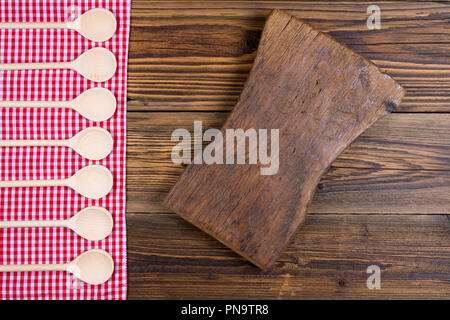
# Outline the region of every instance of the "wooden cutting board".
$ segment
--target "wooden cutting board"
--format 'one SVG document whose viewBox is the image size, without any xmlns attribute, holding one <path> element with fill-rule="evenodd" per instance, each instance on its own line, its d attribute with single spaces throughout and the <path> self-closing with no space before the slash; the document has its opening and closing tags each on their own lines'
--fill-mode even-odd
<svg viewBox="0 0 450 320">
<path fill-rule="evenodd" d="M 227 129 L 279 129 L 279 168 L 277 174 L 263 176 L 260 169 L 268 166 L 263 164 L 248 164 L 248 150 L 245 164 L 190 164 L 165 199 L 164 203 L 185 219 L 217 239 L 261 268 L 266 269 L 271 267 L 305 218 L 307 207 L 312 198 L 320 178 L 335 158 L 356 138 L 377 120 L 395 109 L 404 95 L 404 90 L 390 77 L 379 70 L 375 65 L 325 34 L 313 29 L 307 24 L 281 11 L 274 10 L 267 19 L 252 69 L 239 100 L 221 131 L 224 136 Z"/>
</svg>

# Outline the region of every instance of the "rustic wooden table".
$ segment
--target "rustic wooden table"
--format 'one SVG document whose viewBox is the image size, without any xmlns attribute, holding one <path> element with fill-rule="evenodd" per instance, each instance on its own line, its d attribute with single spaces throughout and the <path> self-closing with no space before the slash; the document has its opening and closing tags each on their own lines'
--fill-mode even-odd
<svg viewBox="0 0 450 320">
<path fill-rule="evenodd" d="M 160 2 L 133 0 L 128 81 L 127 225 L 128 241 L 129 298 L 202 299 L 214 298 L 231 299 L 400 298 L 450 298 L 450 28 L 450 2 L 401 2 L 375 3 L 381 8 L 381 30 L 369 30 L 366 24 L 368 3 L 310 2 Z M 290 245 L 270 272 L 263 272 L 162 206 L 162 200 L 183 170 L 182 166 L 174 165 L 169 156 L 175 143 L 170 141 L 172 131 L 177 128 L 192 130 L 194 120 L 201 120 L 206 127 L 220 128 L 237 99 L 251 67 L 265 18 L 272 8 L 287 10 L 366 56 L 391 75 L 406 89 L 406 96 L 397 111 L 379 121 L 352 144 L 333 164 L 319 185 L 305 224 L 301 227 Z M 368 290 L 366 268 L 377 264 L 381 269 L 381 290 Z"/>
</svg>

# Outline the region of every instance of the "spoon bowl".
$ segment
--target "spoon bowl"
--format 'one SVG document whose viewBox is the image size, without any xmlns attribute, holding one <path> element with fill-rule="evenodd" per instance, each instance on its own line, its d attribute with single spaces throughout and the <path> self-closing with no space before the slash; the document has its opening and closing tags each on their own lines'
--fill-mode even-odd
<svg viewBox="0 0 450 320">
<path fill-rule="evenodd" d="M 107 49 L 100 47 L 96 47 L 86 51 L 82 54 L 75 60 L 71 63 L 71 67 L 80 74 L 84 77 L 90 80 L 97 82 L 103 82 L 108 80 L 112 78 L 116 71 L 117 67 L 117 62 L 115 57 L 113 53 Z"/>
<path fill-rule="evenodd" d="M 93 206 L 92 207 L 88 207 L 80 211 L 74 216 L 68 220 L 67 226 L 80 236 L 88 240 L 93 241 L 103 240 L 111 234 L 113 227 L 113 219 L 109 211 L 101 207 Z"/>
<path fill-rule="evenodd" d="M 108 194 L 111 190 L 113 185 L 113 177 L 110 171 L 105 167 L 101 165 L 90 165 L 83 168 L 76 172 L 73 176 L 68 179 L 67 185 L 79 193 L 83 196 L 92 199 L 99 199 L 103 197 Z"/>
<path fill-rule="evenodd" d="M 116 110 L 117 104 L 117 100 L 112 92 L 104 88 L 99 87 L 89 89 L 82 93 L 76 98 L 73 101 L 72 109 L 76 111 L 81 115 L 89 120 L 98 122 L 106 120 L 113 116 Z"/>
<path fill-rule="evenodd" d="M 111 11 L 101 8 L 96 8 L 88 11 L 83 14 L 74 21 L 72 28 L 86 38 L 92 41 L 101 42 L 109 40 L 115 33 L 117 26 L 117 22 L 115 17 Z"/>
<path fill-rule="evenodd" d="M 80 255 L 78 257 L 68 264 L 67 271 L 70 272 L 82 281 L 92 285 L 98 285 L 104 283 L 110 279 L 113 273 L 114 269 L 114 262 L 111 256 L 106 251 L 99 249 L 94 249 L 87 251 Z"/>
<path fill-rule="evenodd" d="M 98 127 L 90 127 L 81 131 L 74 136 L 68 140 L 68 145 L 80 155 L 85 158 L 92 160 L 99 160 L 104 158 L 108 156 L 111 152 L 113 148 L 113 139 L 110 133 L 106 130 L 102 128 Z"/>
</svg>

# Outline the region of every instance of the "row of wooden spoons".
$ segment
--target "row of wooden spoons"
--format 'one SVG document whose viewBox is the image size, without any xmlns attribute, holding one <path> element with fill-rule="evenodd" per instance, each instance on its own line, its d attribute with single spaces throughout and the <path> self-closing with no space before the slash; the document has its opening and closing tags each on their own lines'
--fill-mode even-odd
<svg viewBox="0 0 450 320">
<path fill-rule="evenodd" d="M 0 228 L 60 227 L 65 227 L 70 229 L 80 236 L 91 241 L 97 241 L 102 240 L 110 235 L 113 227 L 113 218 L 109 211 L 101 207 L 94 206 L 83 209 L 70 219 L 62 220 L 52 220 L 38 221 L 32 220 L 10 221 L 0 221 Z M 109 253 L 103 250 L 93 249 L 84 253 L 70 263 L 59 265 L 0 265 L 0 272 L 45 271 L 66 271 L 71 273 L 84 282 L 91 284 L 96 285 L 106 282 L 111 276 L 114 269 L 114 263 Z M 83 168 L 67 179 L 57 180 L 15 181 L 0 181 L 0 187 L 25 187 L 48 186 L 65 186 L 70 187 L 86 197 L 93 199 L 97 199 L 102 197 L 109 193 L 112 188 L 113 182 L 113 178 L 111 172 L 107 168 L 100 165 L 91 165 Z"/>
<path fill-rule="evenodd" d="M 103 82 L 112 78 L 117 68 L 117 62 L 113 53 L 107 49 L 100 47 L 95 47 L 83 53 L 76 59 L 72 61 L 60 62 L 38 63 L 14 63 L 0 64 L 0 70 L 21 70 L 44 69 L 71 69 L 77 72 L 87 79 L 97 82 Z M 75 30 L 88 39 L 94 41 L 105 41 L 111 38 L 115 34 L 117 26 L 117 22 L 113 14 L 108 10 L 101 8 L 95 8 L 86 12 L 74 21 L 63 22 L 19 23 L 0 23 L 0 29 L 71 29 Z"/>
<path fill-rule="evenodd" d="M 114 263 L 109 253 L 103 250 L 95 249 L 85 252 L 69 263 L 53 265 L 0 265 L 0 272 L 35 271 L 65 271 L 71 273 L 84 282 L 95 285 L 104 283 L 111 277 L 114 269 Z M 72 69 L 93 82 L 103 82 L 112 78 L 117 68 L 117 62 L 113 53 L 104 48 L 96 47 L 85 52 L 76 59 L 68 62 L 34 63 L 18 63 L 0 64 L 0 70 L 64 69 Z M 109 169 L 100 165 L 90 165 L 81 169 L 69 178 L 56 180 L 28 180 L 0 181 L 0 187 L 31 187 L 62 186 L 71 188 L 83 196 L 92 199 L 100 199 L 111 191 L 113 184 L 113 177 Z M 85 239 L 93 241 L 103 240 L 111 233 L 113 226 L 113 219 L 108 210 L 100 207 L 89 207 L 82 210 L 70 219 L 51 221 L 0 221 L 0 228 L 39 227 L 66 227 Z M 0 101 L 0 107 L 47 108 L 71 108 L 89 120 L 94 121 L 105 121 L 114 114 L 117 102 L 114 96 L 109 90 L 102 88 L 93 88 L 86 91 L 73 100 L 60 102 L 46 101 Z M 61 140 L 0 140 L 0 147 L 54 146 L 71 148 L 80 155 L 90 160 L 100 160 L 109 155 L 113 147 L 113 139 L 107 130 L 97 127 L 88 127 L 69 139 Z M 73 29 L 91 41 L 106 41 L 114 35 L 117 25 L 116 19 L 110 11 L 100 8 L 96 8 L 88 11 L 74 21 L 66 22 L 32 23 L 0 23 L 0 29 Z"/>
</svg>

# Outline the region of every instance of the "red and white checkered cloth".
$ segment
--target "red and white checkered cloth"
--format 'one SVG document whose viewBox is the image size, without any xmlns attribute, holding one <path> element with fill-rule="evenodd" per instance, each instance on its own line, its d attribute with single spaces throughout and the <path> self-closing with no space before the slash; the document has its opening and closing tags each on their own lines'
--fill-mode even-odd
<svg viewBox="0 0 450 320">
<path fill-rule="evenodd" d="M 0 180 L 59 179 L 69 177 L 79 169 L 89 164 L 102 164 L 110 169 L 114 177 L 114 187 L 110 194 L 99 200 L 88 200 L 70 189 L 62 187 L 18 188 L 0 189 L 0 220 L 34 219 L 39 220 L 67 219 L 86 207 L 94 205 L 102 206 L 110 211 L 115 221 L 113 233 L 103 241 L 90 242 L 63 228 L 38 228 L 0 229 L 0 264 L 54 264 L 67 263 L 85 251 L 94 248 L 104 249 L 111 254 L 115 262 L 114 276 L 106 283 L 98 286 L 87 285 L 66 272 L 42 272 L 0 273 L 0 299 L 126 299 L 126 249 L 125 192 L 126 96 L 126 82 L 130 5 L 130 0 L 65 0 L 0 0 L 0 22 L 36 22 L 73 20 L 79 14 L 96 7 L 107 8 L 117 17 L 118 28 L 114 38 L 102 43 L 95 43 L 70 30 L 0 30 L 0 63 L 70 61 L 92 47 L 101 46 L 110 49 L 116 56 L 119 70 L 111 80 L 98 84 L 85 79 L 72 70 L 0 71 L 0 100 L 71 100 L 87 89 L 98 86 L 106 87 L 114 93 L 118 102 L 118 108 L 112 119 L 99 123 L 90 122 L 70 109 L 40 109 L 0 108 L 0 139 L 67 139 L 88 126 L 100 126 L 110 131 L 114 138 L 115 146 L 111 155 L 100 161 L 90 161 L 78 156 L 72 149 L 57 147 L 0 148 Z"/>
</svg>

